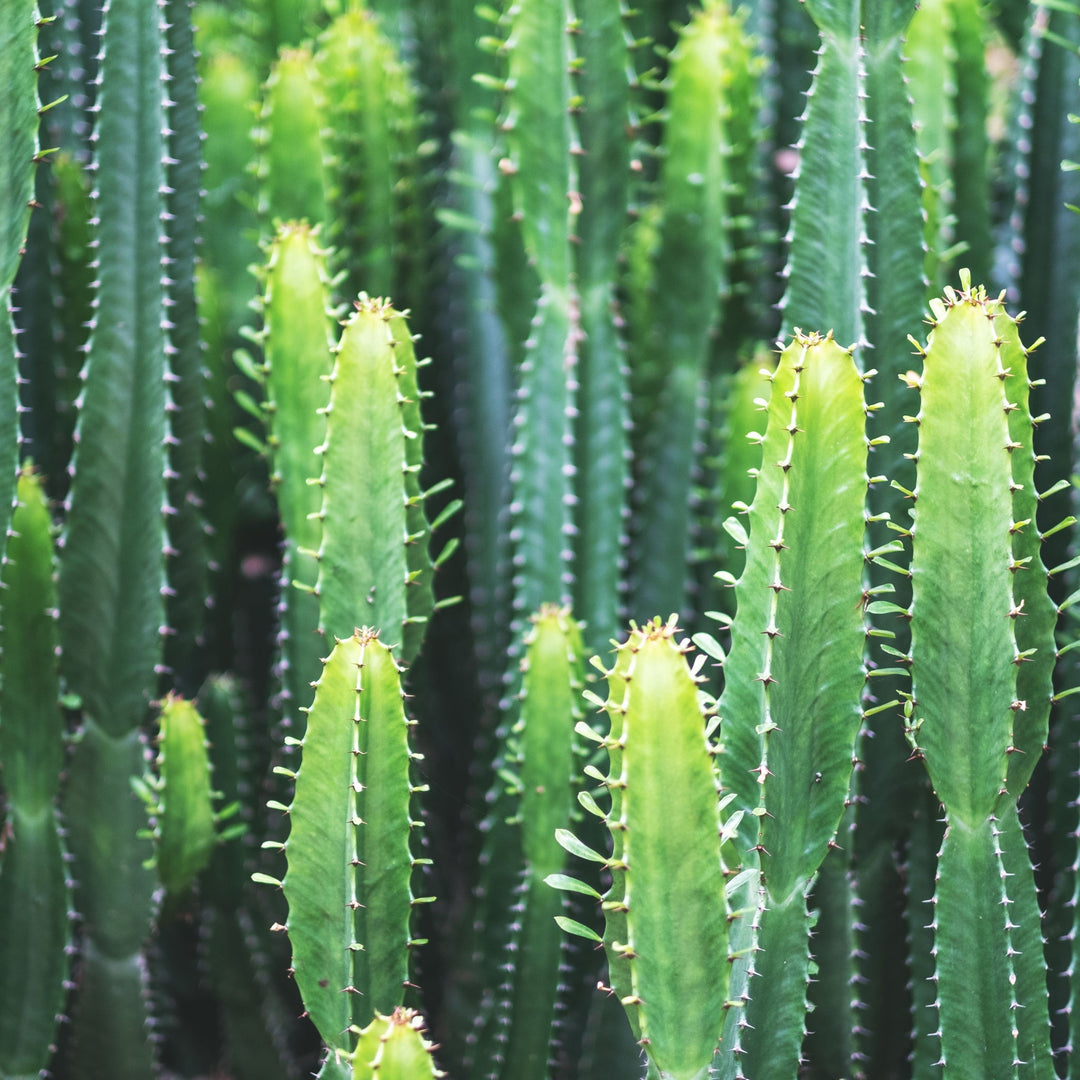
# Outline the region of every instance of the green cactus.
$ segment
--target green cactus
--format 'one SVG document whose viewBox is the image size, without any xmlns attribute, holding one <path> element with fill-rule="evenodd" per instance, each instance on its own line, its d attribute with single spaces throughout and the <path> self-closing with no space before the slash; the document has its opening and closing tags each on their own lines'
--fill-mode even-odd
<svg viewBox="0 0 1080 1080">
<path fill-rule="evenodd" d="M 1044 740 L 1055 646 L 1044 615 L 1046 578 L 1038 560 L 1038 541 L 1015 539 L 1032 521 L 1016 515 L 1035 506 L 1023 351 L 1002 307 L 962 275 L 963 290 L 933 304 L 934 321 L 920 377 L 918 480 L 912 530 L 912 699 L 908 708 L 910 743 L 925 763 L 946 813 L 946 833 L 938 860 L 933 919 L 941 1054 L 952 1075 L 975 1077 L 993 1061 L 1024 1076 L 1053 1076 L 1038 909 L 1030 863 L 1016 816 L 1016 801 L 1034 770 Z M 1030 604 L 1032 614 L 1023 631 L 1012 629 Z"/>
<path fill-rule="evenodd" d="M 434 1064 L 432 1053 L 434 1048 L 423 1036 L 422 1018 L 413 1010 L 397 1009 L 389 1016 L 377 1016 L 368 1026 L 358 1033 L 357 1049 L 352 1056 L 352 1080 L 421 1080 L 445 1076 Z"/>
<path fill-rule="evenodd" d="M 575 792 L 580 755 L 573 729 L 581 714 L 581 691 L 584 683 L 581 630 L 568 611 L 548 604 L 535 614 L 524 644 L 520 695 L 514 726 L 506 741 L 506 757 L 497 767 L 498 782 L 480 861 L 484 869 L 479 888 L 487 903 L 478 916 L 484 953 L 478 966 L 485 976 L 486 998 L 474 1037 L 478 1045 L 474 1052 L 477 1074 L 495 1078 L 545 1078 L 557 1058 L 560 1010 L 564 1010 L 571 990 L 564 970 L 566 946 L 556 920 L 565 914 L 562 897 L 544 883 L 547 878 L 562 872 L 567 858 L 556 840 L 557 831 L 568 827 L 576 813 Z M 512 908 L 506 911 L 505 884 L 510 881 L 514 894 Z"/>
<path fill-rule="evenodd" d="M 0 1076 L 34 1076 L 48 1067 L 70 974 L 72 892 L 56 805 L 64 762 L 64 731 L 56 650 L 57 643 L 52 525 L 40 475 L 25 467 L 19 477 L 18 496 L 3 574 L 2 632 L 0 636 L 0 754 L 5 808 L 0 869 L 0 989 L 5 1005 L 0 1023 Z"/>
<path fill-rule="evenodd" d="M 79 888 L 75 898 L 83 920 L 78 994 L 73 1011 L 72 1076 L 89 1076 L 104 1071 L 117 1078 L 151 1076 L 154 1052 L 146 1037 L 145 965 L 140 951 L 151 926 L 153 877 L 143 865 L 151 853 L 137 835 L 142 809 L 129 781 L 143 773 L 142 729 L 159 675 L 164 624 L 166 467 L 168 347 L 162 235 L 165 144 L 164 41 L 159 9 L 119 0 L 109 4 L 104 17 L 94 199 L 99 260 L 94 315 L 76 431 L 75 469 L 63 533 L 59 580 L 60 633 L 65 683 L 82 701 L 82 730 L 72 759 L 65 807 Z"/>
<path fill-rule="evenodd" d="M 782 354 L 772 384 L 756 494 L 748 513 L 746 565 L 736 587 L 738 606 L 719 704 L 722 782 L 736 795 L 734 806 L 743 812 L 739 838 L 759 883 L 752 891 L 757 915 L 746 923 L 745 953 L 732 976 L 742 1008 L 728 1015 L 722 1075 L 781 1078 L 795 1070 L 802 1040 L 808 972 L 810 919 L 804 899 L 840 824 L 851 779 L 864 676 L 863 543 L 867 450 L 862 382 L 850 354 L 829 337 L 799 334 Z"/>
<path fill-rule="evenodd" d="M 151 818 L 150 834 L 155 842 L 154 866 L 167 897 L 178 898 L 189 889 L 210 860 L 215 844 L 234 835 L 231 829 L 219 835 L 218 824 L 239 809 L 235 803 L 216 813 L 213 802 L 219 796 L 211 787 L 211 770 L 204 721 L 192 702 L 170 695 L 162 702 L 159 716 L 158 753 L 154 771 L 135 786 L 147 805 Z"/>
<path fill-rule="evenodd" d="M 560 843 L 572 854 L 604 864 L 612 873 L 612 886 L 603 899 L 605 950 L 609 959 L 612 989 L 626 1009 L 633 1028 L 659 1076 L 679 1080 L 696 1080 L 707 1076 L 724 1021 L 728 990 L 730 916 L 725 899 L 725 865 L 720 848 L 736 834 L 740 812 L 721 822 L 713 748 L 707 740 L 695 673 L 686 660 L 689 643 L 677 641 L 677 622 L 656 620 L 643 628 L 634 627 L 607 674 L 609 735 L 588 731 L 607 750 L 610 768 L 602 780 L 611 801 L 606 813 L 590 797 L 585 806 L 606 819 L 614 847 L 610 858 L 599 855 L 568 830 L 559 830 Z M 556 875 L 548 881 L 556 887 L 601 896 L 586 883 Z M 601 940 L 586 927 L 563 922 L 569 930 Z M 690 1014 L 682 1006 L 690 999 L 697 1004 Z"/>
<path fill-rule="evenodd" d="M 755 99 L 753 85 L 761 69 L 739 13 L 732 13 L 726 0 L 710 0 L 688 22 L 670 56 L 659 194 L 662 209 L 658 229 L 650 347 L 666 358 L 644 435 L 639 437 L 643 474 L 638 534 L 634 543 L 633 612 L 639 619 L 686 607 L 687 564 L 692 540 L 691 497 L 693 472 L 702 465 L 700 449 L 712 336 L 731 331 L 723 325 L 720 298 L 727 290 L 731 256 L 731 200 L 751 145 L 738 141 L 748 133 L 735 118 L 735 103 Z M 681 538 L 682 552 L 672 550 L 672 536 Z"/>
<path fill-rule="evenodd" d="M 328 1048 L 352 1051 L 351 1026 L 369 1024 L 377 1013 L 388 1014 L 402 1004 L 409 977 L 409 951 L 413 944 L 410 909 L 422 899 L 413 896 L 411 883 L 416 862 L 411 837 L 420 824 L 412 818 L 411 801 L 417 789 L 410 778 L 412 760 L 398 668 L 390 649 L 370 630 L 359 631 L 335 644 L 318 682 L 303 741 L 294 798 L 287 809 L 291 829 L 283 846 L 288 866 L 282 882 L 258 873 L 255 879 L 281 885 L 289 905 L 287 928 L 293 951 L 293 969 L 306 1009 Z"/>
</svg>

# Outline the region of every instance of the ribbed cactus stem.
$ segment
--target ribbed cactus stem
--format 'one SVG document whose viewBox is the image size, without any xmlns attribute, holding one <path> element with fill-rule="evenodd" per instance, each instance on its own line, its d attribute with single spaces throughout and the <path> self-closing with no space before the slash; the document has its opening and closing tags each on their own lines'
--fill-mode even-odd
<svg viewBox="0 0 1080 1080">
<path fill-rule="evenodd" d="M 1030 523 L 1016 518 L 1016 500 L 1023 488 L 1014 477 L 1014 463 L 1031 478 L 1032 458 L 1014 434 L 1031 427 L 1012 396 L 1028 387 L 1015 337 L 1007 353 L 1003 306 L 961 275 L 963 287 L 932 303 L 934 318 L 921 374 L 910 378 L 920 389 L 918 471 L 912 533 L 912 700 L 909 706 L 908 740 L 925 762 L 946 814 L 946 833 L 939 857 L 934 906 L 935 957 L 942 1059 L 954 1076 L 975 1077 L 988 1069 L 1034 1077 L 1052 1076 L 1043 963 L 1039 959 L 1041 922 L 1020 826 L 1005 820 L 1016 815 L 1016 800 L 1037 762 L 1042 739 L 1033 747 L 1025 735 L 1028 704 L 1039 717 L 1048 708 L 1050 672 L 1042 653 L 1054 651 L 1052 638 L 1038 632 L 1039 615 L 1033 602 L 1036 638 L 1024 648 L 1016 625 L 1026 608 L 1015 583 L 1026 577 L 1032 602 L 1040 589 L 1038 564 L 1026 556 L 1017 559 L 1014 537 Z M 1026 662 L 1039 674 L 1018 674 Z"/>
</svg>

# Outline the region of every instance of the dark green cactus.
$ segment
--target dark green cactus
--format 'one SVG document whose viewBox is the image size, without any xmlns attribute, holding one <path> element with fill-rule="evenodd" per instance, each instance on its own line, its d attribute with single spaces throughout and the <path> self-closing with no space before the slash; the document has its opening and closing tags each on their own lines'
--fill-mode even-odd
<svg viewBox="0 0 1080 1080">
<path fill-rule="evenodd" d="M 162 234 L 166 155 L 162 17 L 157 7 L 117 0 L 105 10 L 95 154 L 97 170 L 94 197 L 99 253 L 94 315 L 76 431 L 75 469 L 62 539 L 59 584 L 60 628 L 64 679 L 82 704 L 82 730 L 72 759 L 65 806 L 79 887 L 75 897 L 82 919 L 82 948 L 77 974 L 79 992 L 73 1009 L 72 1076 L 150 1077 L 155 1054 L 147 1039 L 145 966 L 141 948 L 150 928 L 153 884 L 147 841 L 137 838 L 143 811 L 130 782 L 143 772 L 143 725 L 159 679 L 165 618 L 165 535 L 168 359 Z"/>
</svg>

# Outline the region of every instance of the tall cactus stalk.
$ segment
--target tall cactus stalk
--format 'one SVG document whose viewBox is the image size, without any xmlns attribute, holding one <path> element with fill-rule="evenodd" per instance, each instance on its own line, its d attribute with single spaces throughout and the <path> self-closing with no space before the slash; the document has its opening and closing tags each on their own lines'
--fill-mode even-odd
<svg viewBox="0 0 1080 1080">
<path fill-rule="evenodd" d="M 741 129 L 735 103 L 753 98 L 758 66 L 740 13 L 733 14 L 726 0 L 713 0 L 698 10 L 683 30 L 670 58 L 659 191 L 661 202 L 651 333 L 646 348 L 657 355 L 647 359 L 660 367 L 658 394 L 639 440 L 642 451 L 642 483 L 638 534 L 634 546 L 633 614 L 641 619 L 687 607 L 688 563 L 693 541 L 692 496 L 694 475 L 701 467 L 701 428 L 707 410 L 708 366 L 714 336 L 737 331 L 722 324 L 721 296 L 726 290 L 731 258 L 731 208 L 739 174 L 739 159 L 749 156 L 752 148 L 740 142 Z M 682 551 L 672 549 L 672 537 L 680 538 Z"/>
<path fill-rule="evenodd" d="M 912 688 L 908 733 L 915 752 L 923 758 L 946 815 L 946 831 L 938 862 L 933 918 L 941 1057 L 951 1075 L 976 1077 L 988 1069 L 1022 1077 L 1053 1077 L 1040 921 L 1031 867 L 1016 814 L 1016 801 L 1034 771 L 1046 735 L 1055 649 L 1045 594 L 1046 582 L 1031 518 L 1017 515 L 1034 510 L 1033 465 L 1024 352 L 1002 305 L 962 276 L 963 289 L 933 303 L 934 321 L 920 377 L 918 480 L 912 530 Z"/>
<path fill-rule="evenodd" d="M 83 705 L 82 729 L 72 761 L 66 801 L 82 931 L 72 1035 L 72 1076 L 92 1076 L 103 1071 L 118 1078 L 150 1077 L 154 1053 L 148 1038 L 145 967 L 141 951 L 152 911 L 153 874 L 143 865 L 151 852 L 137 834 L 143 812 L 130 782 L 143 771 L 143 724 L 156 687 L 162 653 L 166 485 L 168 344 L 162 239 L 166 109 L 162 13 L 155 5 L 118 0 L 106 6 L 102 41 L 100 107 L 95 135 L 98 276 L 94 316 L 76 434 L 75 467 L 62 541 L 59 584 L 64 677 Z"/>
<path fill-rule="evenodd" d="M 2 557 L 15 498 L 19 437 L 15 332 L 11 314 L 11 290 L 26 242 L 34 191 L 34 168 L 39 158 L 37 77 L 38 63 L 37 40 L 40 23 L 35 2 L 6 2 L 0 14 L 0 100 L 0 129 L 10 141 L 4 159 L 0 193 L 0 559 Z"/>
<path fill-rule="evenodd" d="M 757 884 L 749 891 L 756 911 L 733 937 L 740 958 L 733 974 L 733 998 L 740 1003 L 727 1017 L 720 1075 L 761 1080 L 791 1076 L 800 1057 L 808 980 L 810 918 L 805 897 L 839 826 L 850 784 L 864 678 L 863 543 L 867 445 L 862 381 L 850 354 L 829 337 L 797 334 L 774 373 L 756 495 L 748 513 L 746 566 L 736 586 L 738 604 L 719 707 L 722 781 L 736 795 L 734 806 L 743 812 L 739 837 Z"/>
</svg>

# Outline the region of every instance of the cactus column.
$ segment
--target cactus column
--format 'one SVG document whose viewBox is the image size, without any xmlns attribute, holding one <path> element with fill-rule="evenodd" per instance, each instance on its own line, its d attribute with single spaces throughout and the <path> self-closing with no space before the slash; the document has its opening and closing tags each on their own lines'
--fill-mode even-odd
<svg viewBox="0 0 1080 1080">
<path fill-rule="evenodd" d="M 144 772 L 142 726 L 155 689 L 162 652 L 166 486 L 168 342 L 163 267 L 165 122 L 164 30 L 159 6 L 134 0 L 112 0 L 105 8 L 98 121 L 95 134 L 98 273 L 94 316 L 76 434 L 75 467 L 62 543 L 59 589 L 64 674 L 69 689 L 82 700 L 83 725 L 71 766 L 66 808 L 78 885 L 76 900 L 82 918 L 77 1000 L 73 1010 L 72 1076 L 151 1077 L 154 1053 L 148 1038 L 145 966 L 142 951 L 152 910 L 153 874 L 144 864 L 151 853 L 148 843 L 136 836 L 146 817 L 130 781 Z"/>
</svg>

